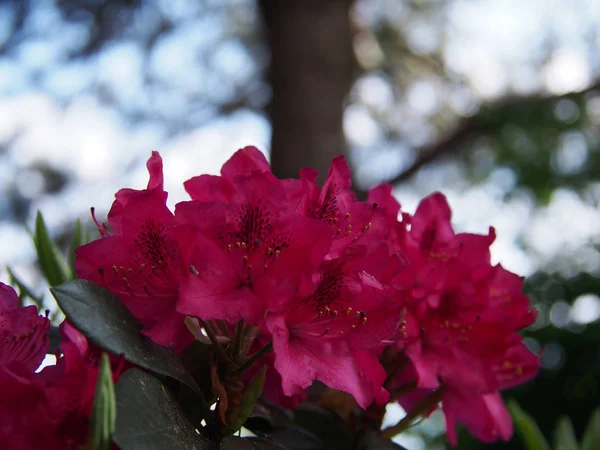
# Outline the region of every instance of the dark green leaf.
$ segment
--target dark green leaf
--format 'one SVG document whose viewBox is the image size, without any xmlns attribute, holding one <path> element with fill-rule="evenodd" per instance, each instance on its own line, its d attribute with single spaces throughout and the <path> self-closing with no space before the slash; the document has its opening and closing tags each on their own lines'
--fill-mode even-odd
<svg viewBox="0 0 600 450">
<path fill-rule="evenodd" d="M 321 438 L 304 429 L 297 425 L 289 424 L 274 428 L 268 432 L 257 432 L 255 428 L 250 428 L 249 423 L 246 422 L 245 426 L 259 436 L 273 440 L 289 449 L 298 450 L 320 449 L 327 448 Z"/>
<path fill-rule="evenodd" d="M 256 374 L 247 387 L 236 410 L 229 416 L 229 422 L 228 427 L 232 433 L 233 433 L 240 429 L 246 420 L 250 415 L 256 402 L 261 395 L 264 384 L 267 367 L 266 364 L 257 375 Z"/>
<path fill-rule="evenodd" d="M 256 447 L 247 439 L 234 436 L 230 436 L 232 437 L 225 438 L 221 443 L 219 450 L 256 450 Z"/>
<path fill-rule="evenodd" d="M 332 450 L 345 450 L 353 447 L 353 431 L 349 430 L 344 420 L 336 414 L 328 410 L 313 404 L 304 403 L 294 411 L 294 423 L 302 429 L 307 431 L 321 439 L 323 443 L 322 447 Z M 280 441 L 285 445 L 293 447 L 286 442 Z"/>
<path fill-rule="evenodd" d="M 286 450 L 286 447 L 268 439 L 252 437 L 250 438 L 243 438 L 232 436 L 223 440 L 218 450 Z"/>
<path fill-rule="evenodd" d="M 275 404 L 270 403 L 262 397 L 255 405 L 251 415 L 245 422 L 244 427 L 250 430 L 258 436 L 265 437 L 285 446 L 291 449 L 319 449 L 323 448 L 323 441 L 317 436 L 293 423 L 293 415 L 288 411 Z"/>
<path fill-rule="evenodd" d="M 55 286 L 63 283 L 70 279 L 70 272 L 63 256 L 58 248 L 49 235 L 42 216 L 39 211 L 36 216 L 34 241 L 41 270 L 50 286 Z"/>
<path fill-rule="evenodd" d="M 581 450 L 596 450 L 600 448 L 600 409 L 596 409 L 593 413 L 589 421 L 583 436 Z"/>
<path fill-rule="evenodd" d="M 173 378 L 187 385 L 199 394 L 200 390 L 191 376 L 183 366 L 179 357 L 175 352 L 153 342 L 140 333 L 142 326 L 117 297 L 101 287 L 87 280 L 75 280 L 51 289 L 60 307 L 68 319 L 95 344 L 115 354 L 122 355 L 129 361 L 139 366 L 155 373 Z"/>
<path fill-rule="evenodd" d="M 571 422 L 568 417 L 565 416 L 560 418 L 556 427 L 554 437 L 554 444 L 555 450 L 578 450 L 579 446 L 577 442 L 574 430 Z"/>
<path fill-rule="evenodd" d="M 210 368 L 213 360 L 213 346 L 196 340 L 186 348 L 181 354 L 181 359 L 183 364 L 187 371 L 191 374 L 201 390 L 205 398 L 210 398 L 212 395 L 212 381 Z"/>
<path fill-rule="evenodd" d="M 527 450 L 550 450 L 550 447 L 532 417 L 522 410 L 516 401 L 512 400 L 507 403 L 516 428 Z"/>
<path fill-rule="evenodd" d="M 59 349 L 61 339 L 60 337 L 59 328 L 55 325 L 51 324 L 49 332 L 49 336 L 50 344 L 48 351 L 48 354 L 54 354 L 55 351 Z"/>
<path fill-rule="evenodd" d="M 281 427 L 292 423 L 293 416 L 291 412 L 276 404 L 270 402 L 264 398 L 261 398 L 255 405 L 252 413 L 247 421 L 246 428 L 248 428 L 248 423 L 251 421 L 257 425 L 256 428 L 259 432 Z M 256 433 L 256 431 L 250 430 Z"/>
<path fill-rule="evenodd" d="M 34 294 L 32 290 L 23 282 L 19 279 L 8 266 L 6 269 L 9 275 L 11 285 L 16 286 L 18 290 L 18 294 L 22 306 L 24 303 L 25 298 L 29 297 L 34 303 L 37 307 L 40 312 L 43 310 L 43 298 Z"/>
<path fill-rule="evenodd" d="M 378 433 L 372 431 L 368 431 L 361 436 L 356 450 L 406 450 L 405 448 L 395 443 L 388 438 L 382 436 Z"/>
<path fill-rule="evenodd" d="M 216 450 L 216 445 L 200 434 L 184 415 L 172 395 L 161 381 L 146 372 L 136 369 L 129 369 L 119 380 L 116 385 L 117 412 L 116 429 L 113 440 L 122 450 L 163 450 L 167 449 L 188 450 Z"/>
<path fill-rule="evenodd" d="M 112 436 L 115 430 L 116 410 L 115 395 L 109 358 L 107 354 L 103 352 L 97 382 L 94 403 L 90 427 L 90 436 L 89 440 L 90 446 L 90 450 L 108 450 L 110 446 Z"/>
</svg>

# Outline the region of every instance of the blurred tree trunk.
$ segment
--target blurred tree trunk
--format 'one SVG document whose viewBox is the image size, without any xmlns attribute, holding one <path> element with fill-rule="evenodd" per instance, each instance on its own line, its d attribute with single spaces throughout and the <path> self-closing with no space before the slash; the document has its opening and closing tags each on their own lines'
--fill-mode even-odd
<svg viewBox="0 0 600 450">
<path fill-rule="evenodd" d="M 332 158 L 346 152 L 346 142 L 342 125 L 344 101 L 350 89 L 354 76 L 355 62 L 352 49 L 349 10 L 353 0 L 259 0 L 264 20 L 266 24 L 271 52 L 270 80 L 273 92 L 272 101 L 268 109 L 272 124 L 271 159 L 273 171 L 279 178 L 298 177 L 298 170 L 309 165 L 320 172 L 320 182 L 325 177 Z"/>
</svg>

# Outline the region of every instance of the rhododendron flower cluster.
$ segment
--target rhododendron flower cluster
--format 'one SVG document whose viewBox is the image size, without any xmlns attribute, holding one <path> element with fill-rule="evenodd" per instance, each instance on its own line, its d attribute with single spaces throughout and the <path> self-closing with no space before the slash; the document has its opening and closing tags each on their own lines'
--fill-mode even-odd
<svg viewBox="0 0 600 450">
<path fill-rule="evenodd" d="M 414 216 L 404 215 L 402 224 L 396 227 L 394 242 L 410 263 L 398 276 L 398 282 L 405 287 L 407 338 L 395 342 L 395 347 L 403 352 L 407 359 L 405 367 L 397 374 L 394 383 L 400 386 L 413 381 L 417 389 L 397 396 L 398 402 L 408 409 L 437 389 L 446 419 L 448 437 L 451 443 L 456 443 L 455 424 L 462 423 L 480 440 L 490 442 L 499 438 L 510 439 L 512 432 L 511 419 L 497 391 L 510 388 L 531 379 L 537 372 L 539 365 L 538 357 L 528 350 L 517 331 L 533 323 L 536 317 L 527 297 L 521 292 L 522 279 L 499 265 L 491 266 L 489 247 L 495 236 L 492 228 L 486 236 L 454 232 L 450 223 L 451 211 L 442 194 L 435 194 L 422 201 Z M 372 192 L 373 197 L 389 195 L 389 192 Z M 386 203 L 393 205 L 393 199 L 387 198 Z"/>
<path fill-rule="evenodd" d="M 7 449 L 79 449 L 88 442 L 88 427 L 93 403 L 101 351 L 96 347 L 66 321 L 60 325 L 61 347 L 56 364 L 35 372 L 49 348 L 49 334 L 50 322 L 47 317 L 39 316 L 35 306 L 19 307 L 19 299 L 13 289 L 0 283 L 0 383 L 0 441 Z M 124 365 L 115 360 L 115 370 L 113 374 L 116 381 Z"/>
<path fill-rule="evenodd" d="M 488 442 L 512 437 L 512 424 L 499 392 L 529 380 L 538 372 L 539 360 L 524 344 L 518 332 L 536 319 L 528 299 L 522 292 L 522 279 L 490 261 L 490 248 L 495 236 L 493 228 L 485 235 L 457 233 L 452 229 L 450 206 L 439 192 L 424 199 L 412 216 L 402 211 L 387 184 L 372 189 L 366 201 L 358 201 L 351 189 L 351 174 L 342 156 L 333 161 L 323 186 L 317 185 L 317 173 L 311 169 L 300 170 L 299 179 L 282 180 L 274 176 L 263 154 L 253 146 L 239 150 L 223 165 L 220 175 L 200 175 L 183 183 L 191 199 L 168 209 L 160 155 L 154 151 L 148 162 L 149 181 L 145 190 L 122 189 L 117 193 L 106 223 L 96 221 L 101 237 L 76 249 L 75 270 L 79 278 L 89 280 L 113 293 L 139 321 L 147 338 L 182 355 L 190 351 L 195 340 L 211 346 L 212 400 L 218 404 L 218 419 L 224 427 L 234 423 L 243 389 L 267 365 L 263 395 L 286 408 L 293 408 L 306 399 L 313 382 L 350 394 L 356 402 L 355 417 L 380 411 L 387 402 L 398 402 L 407 410 L 428 416 L 441 402 L 450 443 L 456 444 L 456 424 L 463 424 L 476 438 Z M 48 420 L 60 442 L 84 444 L 87 435 L 76 425 L 89 419 L 100 351 L 66 321 L 61 327 L 63 341 L 57 364 L 34 373 L 47 349 L 48 320 L 30 308 L 18 308 L 13 292 L 4 287 L 0 326 L 7 337 L 0 345 L 0 376 L 13 387 L 0 402 L 10 402 L 13 394 L 25 399 L 22 419 L 4 419 L 5 435 L 20 436 L 19 427 L 28 427 L 30 439 L 37 439 L 25 414 L 35 414 L 41 430 Z M 115 361 L 113 372 L 115 381 L 124 368 Z M 389 437 L 406 426 L 402 424 L 386 432 Z M 382 416 L 372 426 L 379 430 Z"/>
</svg>

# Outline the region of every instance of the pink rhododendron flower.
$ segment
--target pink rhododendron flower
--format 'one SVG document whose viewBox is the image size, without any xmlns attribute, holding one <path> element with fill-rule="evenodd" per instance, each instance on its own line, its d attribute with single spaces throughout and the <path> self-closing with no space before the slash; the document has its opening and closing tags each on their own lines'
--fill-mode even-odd
<svg viewBox="0 0 600 450">
<path fill-rule="evenodd" d="M 512 436 L 512 424 L 499 393 L 531 379 L 539 370 L 539 358 L 526 348 L 518 331 L 533 323 L 536 315 L 522 289 L 522 278 L 491 262 L 490 247 L 496 236 L 492 227 L 487 234 L 455 233 L 451 221 L 451 210 L 444 196 L 437 192 L 422 201 L 413 216 L 403 213 L 388 184 L 371 189 L 367 202 L 358 201 L 351 189 L 351 173 L 342 156 L 333 160 L 323 187 L 317 184 L 317 172 L 304 168 L 297 180 L 280 180 L 272 173 L 264 154 L 250 146 L 236 152 L 223 166 L 219 176 L 201 175 L 184 182 L 191 199 L 177 204 L 174 215 L 166 206 L 161 157 L 155 151 L 147 164 L 150 179 L 146 190 L 120 189 L 107 217 L 111 228 L 100 224 L 101 238 L 76 250 L 77 276 L 97 282 L 117 295 L 145 327 L 143 332 L 158 343 L 182 351 L 194 338 L 184 323 L 192 324 L 198 339 L 208 342 L 199 325 L 203 321 L 226 321 L 203 324 L 214 345 L 218 372 L 225 363 L 238 368 L 254 363 L 242 377 L 247 381 L 266 363 L 265 397 L 291 408 L 306 398 L 307 388 L 316 380 L 334 389 L 350 393 L 362 408 L 393 400 L 410 409 L 418 405 L 426 416 L 442 403 L 450 443 L 456 444 L 456 424 L 463 424 L 477 439 L 487 442 Z M 66 322 L 62 327 L 63 353 L 57 364 L 34 376 L 29 373 L 45 350 L 27 342 L 28 330 L 40 320 L 34 310 L 18 329 L 16 318 L 0 328 L 24 339 L 0 353 L 0 378 L 24 396 L 26 410 L 38 412 L 60 442 L 85 443 L 86 436 L 76 433 L 89 417 L 100 352 Z M 240 339 L 248 329 L 241 325 L 253 325 L 262 335 L 253 337 L 253 351 L 263 350 L 245 363 Z M 8 370 L 3 357 L 22 364 Z M 5 309 L 18 308 L 11 296 Z M 214 336 L 213 324 L 227 336 Z M 0 309 L 0 319 L 12 313 Z M 426 397 L 431 404 L 421 406 Z"/>
<path fill-rule="evenodd" d="M 281 376 L 274 366 L 275 356 L 273 352 L 269 352 L 248 369 L 244 374 L 244 378 L 245 382 L 249 382 L 265 365 L 268 367 L 266 372 L 262 395 L 273 403 L 288 409 L 294 409 L 308 397 L 308 390 L 303 390 L 291 396 L 285 395 L 282 388 L 282 380 Z M 266 345 L 271 341 L 270 336 L 264 334 L 256 338 L 252 346 L 253 352 L 257 351 Z"/>
<path fill-rule="evenodd" d="M 275 356 L 275 367 L 281 375 L 284 394 L 290 396 L 302 391 L 316 379 L 335 389 L 351 393 L 362 407 L 366 408 L 374 399 L 384 400 L 387 394 L 381 392 L 383 377 L 378 375 L 379 367 L 375 350 L 381 346 L 383 341 L 395 335 L 400 321 L 400 307 L 394 302 L 388 301 L 386 289 L 375 277 L 367 272 L 364 263 L 370 261 L 365 246 L 360 246 L 346 252 L 342 257 L 325 261 L 311 279 L 303 285 L 296 296 L 283 303 L 272 306 L 266 318 L 266 327 L 272 336 Z"/>
<path fill-rule="evenodd" d="M 181 254 L 174 228 L 174 217 L 166 205 L 167 194 L 163 189 L 162 161 L 158 152 L 154 152 L 146 165 L 151 176 L 146 190 L 121 189 L 107 217 L 114 234 L 109 233 L 104 226 L 99 226 L 104 237 L 76 249 L 75 267 L 78 277 L 93 281 L 116 294 L 145 327 L 144 333 L 157 343 L 167 346 L 173 345 L 178 352 L 182 350 L 194 339 L 183 324 L 184 316 L 175 311 L 182 273 L 188 270 L 182 266 Z"/>
<path fill-rule="evenodd" d="M 489 443 L 502 439 L 506 441 L 511 439 L 513 430 L 511 417 L 499 393 L 495 392 L 478 396 L 460 396 L 451 391 L 444 395 L 442 402 L 446 425 L 447 439 L 453 445 L 457 445 L 456 424 L 462 423 L 472 435 L 481 441 Z"/>
<path fill-rule="evenodd" d="M 279 296 L 292 295 L 302 276 L 314 271 L 330 247 L 330 235 L 328 227 L 316 219 L 303 217 L 290 208 L 283 185 L 271 172 L 264 156 L 253 147 L 247 147 L 237 152 L 223 167 L 221 177 L 203 175 L 190 180 L 184 184 L 194 201 L 179 203 L 176 208 L 176 217 L 182 231 L 180 235 L 185 242 L 185 264 L 191 268 L 181 283 L 181 293 L 177 308 L 181 313 L 197 316 L 205 320 L 221 319 L 234 323 L 241 319 L 258 326 L 262 321 L 266 310 L 265 294 L 276 291 Z"/>
<path fill-rule="evenodd" d="M 49 348 L 49 334 L 50 322 L 46 317 L 39 316 L 36 306 L 20 307 L 17 295 L 12 288 L 0 282 L 0 366 L 11 369 L 21 366 L 26 371 L 33 372 L 38 368 Z"/>
<path fill-rule="evenodd" d="M 89 432 L 89 425 L 93 407 L 101 353 L 100 349 L 88 342 L 86 338 L 66 321 L 61 324 L 60 331 L 62 340 L 60 346 L 62 353 L 57 359 L 56 365 L 46 367 L 38 374 L 33 377 L 36 383 L 43 388 L 47 431 L 44 448 L 55 449 L 71 448 L 75 449 L 79 448 L 87 443 Z M 124 370 L 124 361 L 117 357 L 113 357 L 112 369 L 113 381 L 116 382 Z"/>
<path fill-rule="evenodd" d="M 450 223 L 450 210 L 442 194 L 434 194 L 423 201 L 412 218 L 405 217 L 404 223 L 410 223 L 410 227 L 399 233 L 400 246 L 410 263 L 400 274 L 397 280 L 406 287 L 407 326 L 408 338 L 397 343 L 412 364 L 399 376 L 407 383 L 406 370 L 411 371 L 419 389 L 402 395 L 398 401 L 409 409 L 415 401 L 442 386 L 444 390 L 442 401 L 447 421 L 449 441 L 455 445 L 454 423 L 464 423 L 472 434 L 483 440 L 511 437 L 511 426 L 503 405 L 499 406 L 498 390 L 516 386 L 535 376 L 539 368 L 539 359 L 524 346 L 518 331 L 534 322 L 535 316 L 528 299 L 522 292 L 522 279 L 498 266 L 491 266 L 489 249 L 494 237 L 493 229 L 488 235 L 455 234 Z M 465 404 L 474 408 L 464 408 Z"/>
<path fill-rule="evenodd" d="M 348 246 L 359 244 L 367 246 L 378 245 L 384 240 L 387 233 L 388 223 L 385 218 L 383 209 L 378 207 L 377 203 L 369 203 L 356 201 L 356 196 L 351 190 L 351 173 L 342 155 L 333 160 L 327 177 L 322 188 L 317 185 L 316 180 L 318 173 L 311 169 L 304 169 L 300 171 L 302 185 L 296 185 L 293 192 L 288 191 L 288 196 L 298 203 L 297 210 L 303 215 L 317 219 L 329 225 L 333 238 L 332 247 L 329 253 L 330 257 L 339 256 Z"/>
<path fill-rule="evenodd" d="M 90 344 L 84 336 L 66 322 L 60 326 L 62 354 L 57 354 L 57 365 L 45 367 L 39 374 L 35 372 L 43 359 L 49 346 L 49 319 L 37 315 L 35 306 L 20 307 L 14 289 L 0 283 L 0 330 L 3 338 L 0 342 L 0 441 L 7 450 L 43 448 L 48 449 L 79 449 L 88 442 L 89 424 L 99 370 L 100 349 Z M 113 377 L 115 382 L 125 367 L 120 358 L 114 358 Z"/>
</svg>

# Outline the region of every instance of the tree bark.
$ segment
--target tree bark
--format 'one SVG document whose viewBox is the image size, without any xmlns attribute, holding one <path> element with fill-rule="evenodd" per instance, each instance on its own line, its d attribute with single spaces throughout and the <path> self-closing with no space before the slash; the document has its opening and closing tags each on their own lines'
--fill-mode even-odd
<svg viewBox="0 0 600 450">
<path fill-rule="evenodd" d="M 260 0 L 261 9 L 267 28 L 271 53 L 270 80 L 272 88 L 272 100 L 268 109 L 272 125 L 271 156 L 272 171 L 278 176 L 284 178 L 297 178 L 299 169 L 309 166 L 320 172 L 320 182 L 325 177 L 332 158 L 346 152 L 346 142 L 343 130 L 343 111 L 344 101 L 351 87 L 354 76 L 355 62 L 352 49 L 349 10 L 352 0 Z"/>
</svg>

